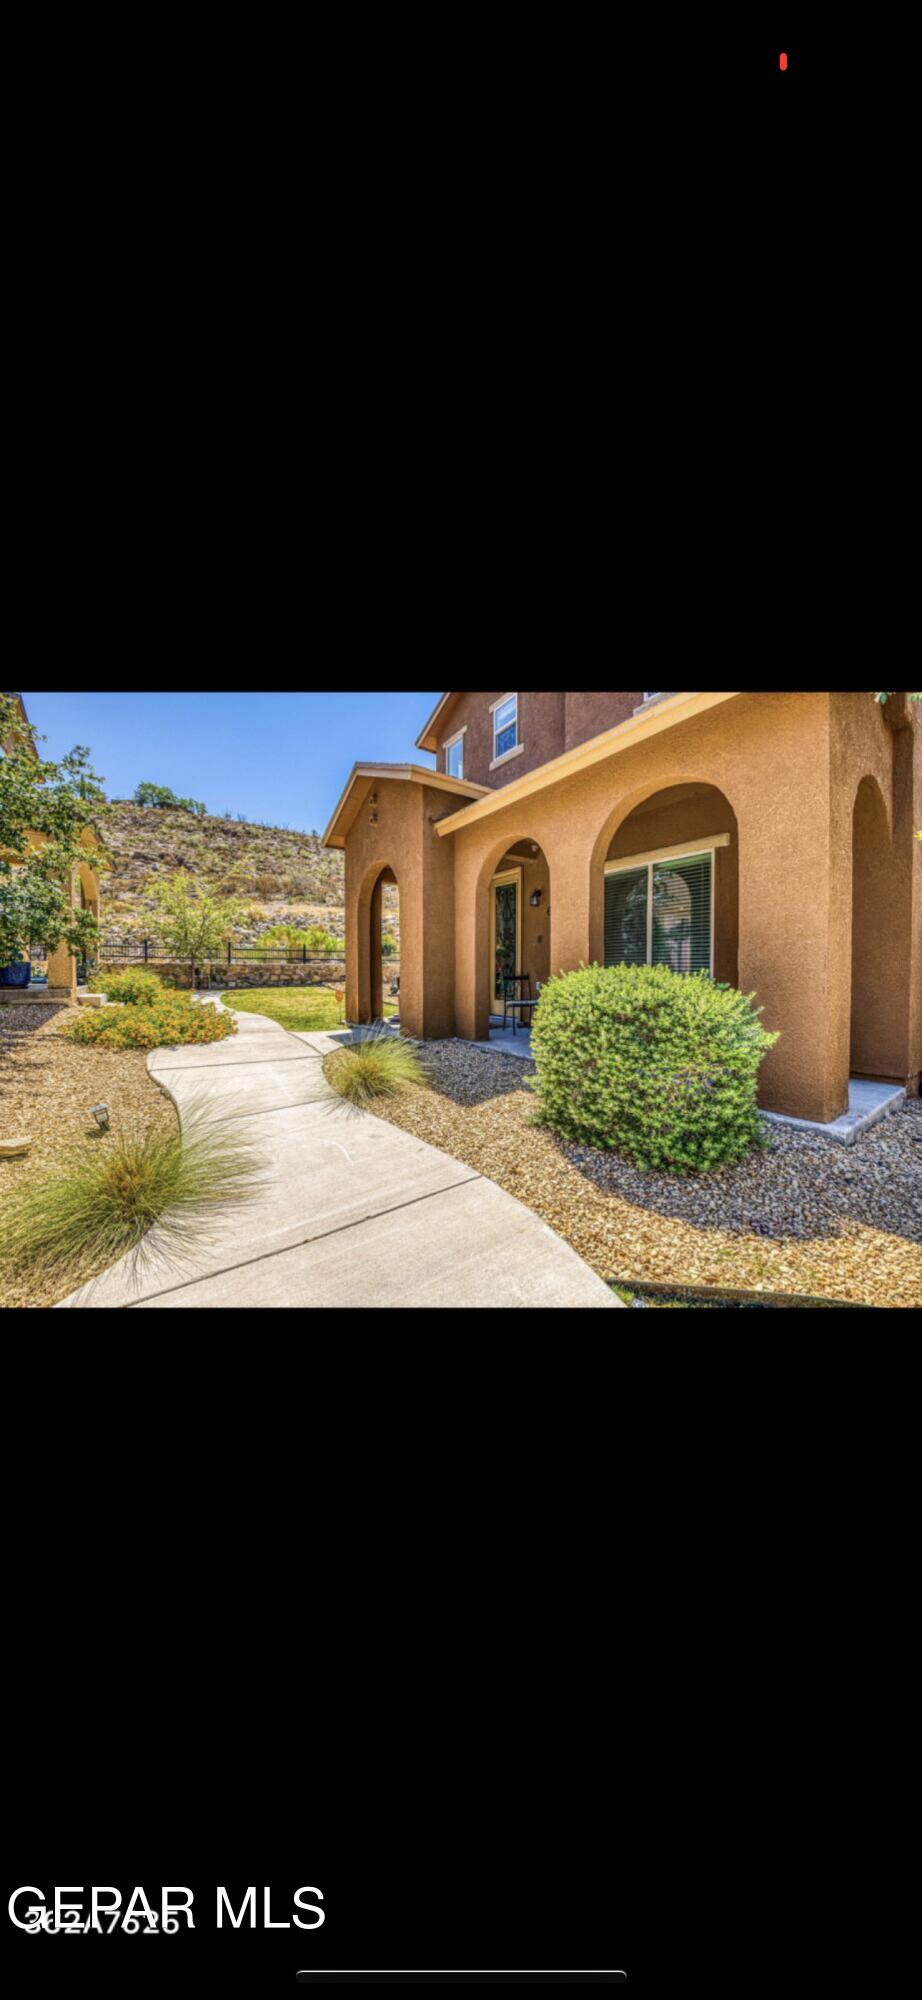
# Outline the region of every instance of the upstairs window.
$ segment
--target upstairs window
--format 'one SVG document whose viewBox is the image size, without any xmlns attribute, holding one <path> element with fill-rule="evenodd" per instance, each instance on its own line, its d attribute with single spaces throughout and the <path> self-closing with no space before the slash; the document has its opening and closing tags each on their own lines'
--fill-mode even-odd
<svg viewBox="0 0 922 2000">
<path fill-rule="evenodd" d="M 506 697 L 493 710 L 494 743 L 493 754 L 494 763 L 507 756 L 520 747 L 519 738 L 518 694 L 513 694 Z"/>
<path fill-rule="evenodd" d="M 464 775 L 464 731 L 444 745 L 445 765 L 445 775 L 453 779 L 463 781 Z"/>
</svg>

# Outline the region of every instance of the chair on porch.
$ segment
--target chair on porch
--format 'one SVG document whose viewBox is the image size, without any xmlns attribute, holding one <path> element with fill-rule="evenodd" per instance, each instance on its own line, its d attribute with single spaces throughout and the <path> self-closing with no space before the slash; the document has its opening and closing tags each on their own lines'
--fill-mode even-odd
<svg viewBox="0 0 922 2000">
<path fill-rule="evenodd" d="M 537 1001 L 532 995 L 532 983 L 530 974 L 504 975 L 503 980 L 504 1013 L 502 1030 L 507 1031 L 508 1023 L 511 1016 L 514 1036 L 516 1035 L 518 1019 L 527 1009 L 531 1015 L 528 1024 L 530 1028 Z"/>
</svg>

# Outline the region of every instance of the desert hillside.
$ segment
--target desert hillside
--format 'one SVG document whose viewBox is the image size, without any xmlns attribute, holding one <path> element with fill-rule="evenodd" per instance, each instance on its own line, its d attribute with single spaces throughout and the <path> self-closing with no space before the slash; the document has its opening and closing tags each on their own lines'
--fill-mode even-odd
<svg viewBox="0 0 922 2000">
<path fill-rule="evenodd" d="M 242 897 L 255 911 L 249 941 L 255 942 L 268 926 L 285 921 L 304 927 L 317 922 L 338 937 L 344 934 L 343 855 L 323 850 L 319 836 L 179 810 L 152 808 L 114 801 L 102 831 L 112 865 L 102 879 L 102 935 L 114 940 L 154 930 L 156 911 L 153 890 L 157 881 L 184 869 L 213 888 L 223 888 Z M 397 900 L 393 891 L 387 899 L 389 926 L 394 927 Z"/>
</svg>

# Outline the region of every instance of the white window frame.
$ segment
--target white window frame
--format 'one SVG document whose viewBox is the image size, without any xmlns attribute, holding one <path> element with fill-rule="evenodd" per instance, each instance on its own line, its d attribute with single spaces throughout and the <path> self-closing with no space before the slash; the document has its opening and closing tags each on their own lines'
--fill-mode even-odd
<svg viewBox="0 0 922 2000">
<path fill-rule="evenodd" d="M 720 834 L 690 845 L 686 843 L 608 862 L 605 866 L 605 877 L 632 872 L 646 866 L 648 872 L 646 964 L 652 966 L 653 932 L 653 906 L 652 877 L 654 866 L 674 860 L 690 860 L 709 857 L 711 861 L 710 964 L 710 977 L 714 977 L 716 938 L 716 850 L 729 847 L 732 837 L 728 834 Z"/>
<path fill-rule="evenodd" d="M 467 724 L 442 744 L 445 775 L 455 775 L 448 772 L 448 753 L 460 742 L 462 746 L 461 771 L 457 775 L 458 782 L 463 782 L 464 778 L 465 751 L 464 740 L 467 733 Z"/>
<path fill-rule="evenodd" d="M 490 705 L 493 731 L 493 757 L 489 768 L 492 772 L 524 753 L 524 745 L 521 736 L 521 724 L 519 693 L 515 692 L 505 693 L 497 702 Z M 502 708 L 512 701 L 516 704 L 515 714 L 516 742 L 509 750 L 500 755 L 496 755 L 497 737 L 497 715 Z"/>
</svg>

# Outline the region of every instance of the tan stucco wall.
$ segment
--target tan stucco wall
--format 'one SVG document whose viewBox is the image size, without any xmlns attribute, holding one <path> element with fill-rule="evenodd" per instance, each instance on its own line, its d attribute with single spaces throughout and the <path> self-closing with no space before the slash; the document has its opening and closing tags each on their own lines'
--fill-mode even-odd
<svg viewBox="0 0 922 2000">
<path fill-rule="evenodd" d="M 379 785 L 379 826 L 371 828 L 366 809 L 346 842 L 350 1017 L 369 999 L 368 952 L 358 946 L 368 923 L 374 870 L 390 864 L 401 888 L 403 1026 L 413 1034 L 484 1038 L 490 1012 L 490 881 L 506 855 L 523 842 L 538 842 L 548 871 L 549 925 L 544 907 L 525 948 L 530 957 L 544 936 L 551 971 L 569 970 L 603 956 L 605 858 L 674 844 L 678 840 L 729 830 L 735 837 L 718 867 L 718 977 L 732 977 L 763 1006 L 765 1024 L 782 1037 L 763 1067 L 764 1106 L 828 1121 L 845 1109 L 852 1048 L 852 840 L 855 803 L 862 778 L 875 777 L 893 822 L 895 849 L 875 890 L 876 936 L 889 935 L 890 988 L 861 972 L 856 1001 L 867 1015 L 880 1010 L 874 1036 L 906 1079 L 922 1069 L 922 968 L 919 963 L 922 851 L 911 843 L 912 823 L 922 826 L 922 740 L 917 717 L 908 730 L 894 732 L 869 694 L 748 693 L 686 719 L 440 839 L 434 824 L 452 813 L 444 798 L 418 784 Z M 661 791 L 688 785 L 714 787 L 724 798 L 724 825 L 696 823 L 712 817 L 714 799 L 649 802 Z M 861 861 L 859 913 L 868 907 Z M 868 1049 L 867 1024 L 859 1028 L 859 1046 Z M 628 815 L 649 809 L 627 829 Z M 637 844 L 639 824 L 651 835 Z"/>
<path fill-rule="evenodd" d="M 371 939 L 380 926 L 380 901 L 376 915 L 373 907 L 382 871 L 391 870 L 400 895 L 401 957 L 401 1023 L 406 1034 L 431 1040 L 454 1032 L 453 966 L 450 945 L 453 928 L 454 871 L 451 844 L 438 840 L 434 824 L 456 805 L 456 800 L 421 784 L 384 780 L 375 784 L 377 805 L 366 802 L 347 838 L 345 852 L 347 1019 L 365 1022 L 375 1017 Z"/>
</svg>

